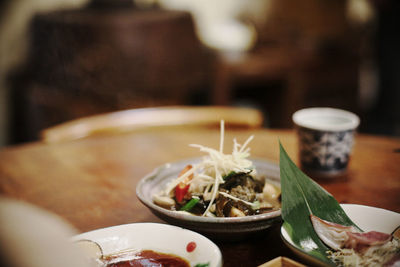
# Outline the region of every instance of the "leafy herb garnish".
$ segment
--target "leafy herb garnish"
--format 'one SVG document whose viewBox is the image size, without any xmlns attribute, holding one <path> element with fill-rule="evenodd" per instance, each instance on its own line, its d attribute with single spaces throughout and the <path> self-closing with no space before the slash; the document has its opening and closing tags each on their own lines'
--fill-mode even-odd
<svg viewBox="0 0 400 267">
<path fill-rule="evenodd" d="M 238 174 L 234 171 L 230 171 L 229 173 L 221 177 L 225 180 L 228 179 L 236 174 Z"/>
<path fill-rule="evenodd" d="M 310 215 L 312 214 L 322 219 L 344 225 L 352 225 L 357 227 L 348 217 L 334 197 L 305 174 L 295 165 L 287 154 L 282 145 L 280 143 L 280 170 L 282 197 L 282 217 L 284 221 L 283 226 L 288 233 L 295 244 L 301 248 L 306 253 L 330 265 L 335 266 L 335 264 L 327 258 L 326 253 L 329 250 L 319 238 L 316 234 L 310 220 Z"/>
</svg>

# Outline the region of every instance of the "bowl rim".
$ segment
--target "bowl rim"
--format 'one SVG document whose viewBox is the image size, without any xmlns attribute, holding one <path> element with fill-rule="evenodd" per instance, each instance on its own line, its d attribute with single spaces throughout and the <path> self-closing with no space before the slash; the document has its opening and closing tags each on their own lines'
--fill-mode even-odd
<svg viewBox="0 0 400 267">
<path fill-rule="evenodd" d="M 349 111 L 341 109 L 326 107 L 314 107 L 312 108 L 307 108 L 301 109 L 297 111 L 292 115 L 292 119 L 295 125 L 306 128 L 314 130 L 325 131 L 347 131 L 356 129 L 359 125 L 360 121 L 359 117 L 355 114 Z M 318 125 L 311 123 L 306 119 L 313 118 L 319 118 L 327 116 L 346 119 L 347 121 L 339 124 L 325 125 Z"/>
<path fill-rule="evenodd" d="M 274 211 L 266 213 L 241 217 L 207 217 L 192 215 L 175 211 L 172 211 L 161 207 L 148 200 L 143 193 L 141 189 L 145 185 L 147 181 L 160 174 L 164 169 L 168 168 L 172 165 L 183 164 L 191 161 L 198 160 L 202 157 L 195 157 L 187 159 L 170 163 L 166 163 L 154 169 L 149 173 L 142 178 L 138 183 L 136 187 L 136 194 L 138 198 L 145 206 L 171 218 L 182 220 L 186 222 L 212 224 L 228 223 L 235 224 L 249 223 L 253 222 L 264 221 L 270 219 L 275 219 L 281 217 L 281 209 Z M 250 157 L 250 159 L 254 162 L 266 164 L 270 167 L 275 169 L 279 174 L 279 166 L 277 163 L 260 158 Z M 280 177 L 276 178 L 280 181 Z"/>
</svg>

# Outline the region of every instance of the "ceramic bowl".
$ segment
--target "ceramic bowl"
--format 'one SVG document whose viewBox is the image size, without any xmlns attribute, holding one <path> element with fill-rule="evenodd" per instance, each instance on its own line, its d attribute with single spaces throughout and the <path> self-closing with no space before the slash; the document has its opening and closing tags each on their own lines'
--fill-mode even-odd
<svg viewBox="0 0 400 267">
<path fill-rule="evenodd" d="M 341 206 L 352 221 L 364 231 L 377 231 L 386 233 L 390 234 L 399 227 L 400 223 L 400 214 L 395 212 L 379 208 L 371 207 L 362 205 L 350 204 L 341 204 Z M 327 266 L 317 259 L 311 256 L 306 253 L 292 241 L 289 235 L 283 226 L 281 228 L 281 235 L 282 239 L 287 246 L 296 254 L 308 262 L 318 266 Z"/>
<path fill-rule="evenodd" d="M 215 217 L 205 217 L 186 214 L 181 213 L 165 209 L 153 203 L 152 196 L 162 190 L 169 181 L 176 178 L 182 169 L 189 164 L 194 164 L 200 160 L 200 158 L 196 158 L 178 162 L 166 164 L 157 168 L 152 172 L 139 181 L 136 190 L 137 196 L 142 203 L 146 206 L 157 216 L 168 223 L 190 229 L 203 234 L 211 238 L 226 240 L 239 240 L 251 235 L 267 229 L 273 224 L 281 222 L 281 212 L 280 210 L 258 215 L 242 217 L 231 217 L 227 218 Z M 258 159 L 251 159 L 256 168 L 258 174 L 265 176 L 268 181 L 280 187 L 280 183 L 279 166 L 274 163 Z"/>
<path fill-rule="evenodd" d="M 96 242 L 101 248 L 103 255 L 108 255 L 130 250 L 138 251 L 145 250 L 152 250 L 156 252 L 176 255 L 187 260 L 191 266 L 209 263 L 209 267 L 222 267 L 222 256 L 218 247 L 209 239 L 199 234 L 189 230 L 174 226 L 156 223 L 134 223 L 104 228 L 84 233 L 73 237 L 72 241 L 89 240 Z M 188 251 L 187 246 L 193 242 L 196 244 L 194 250 Z"/>
</svg>

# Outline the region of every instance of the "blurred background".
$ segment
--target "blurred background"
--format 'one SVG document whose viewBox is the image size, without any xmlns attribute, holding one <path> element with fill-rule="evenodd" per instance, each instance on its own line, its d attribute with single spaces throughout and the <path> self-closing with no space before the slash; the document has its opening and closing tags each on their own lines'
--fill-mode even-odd
<svg viewBox="0 0 400 267">
<path fill-rule="evenodd" d="M 361 120 L 360 132 L 396 136 L 400 136 L 400 44 L 399 21 L 400 1 L 394 0 L 218 0 L 5 0 L 0 3 L 0 147 L 35 140 L 42 129 L 68 120 L 105 112 L 134 108 L 173 105 L 215 105 L 246 106 L 258 108 L 266 115 L 265 128 L 292 128 L 291 114 L 300 108 L 316 106 L 326 106 L 347 109 L 359 115 Z"/>
</svg>

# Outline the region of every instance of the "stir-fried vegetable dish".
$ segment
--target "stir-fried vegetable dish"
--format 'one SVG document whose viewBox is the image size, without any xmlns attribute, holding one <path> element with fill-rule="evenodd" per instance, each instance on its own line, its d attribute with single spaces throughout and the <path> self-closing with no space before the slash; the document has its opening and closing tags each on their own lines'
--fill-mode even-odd
<svg viewBox="0 0 400 267">
<path fill-rule="evenodd" d="M 195 215 L 214 217 L 238 217 L 259 214 L 275 210 L 280 209 L 280 187 L 266 181 L 265 177 L 257 174 L 255 167 L 252 162 L 248 158 L 250 155 L 250 149 L 248 145 L 253 138 L 251 135 L 241 146 L 234 138 L 233 143 L 233 150 L 231 154 L 223 154 L 224 132 L 224 124 L 221 120 L 221 133 L 219 150 L 214 149 L 200 145 L 194 144 L 189 146 L 199 149 L 208 155 L 203 157 L 201 162 L 191 165 L 187 165 L 181 172 L 176 179 L 172 180 L 162 191 L 153 196 L 154 203 L 165 208 L 172 210 L 189 213 Z"/>
</svg>

